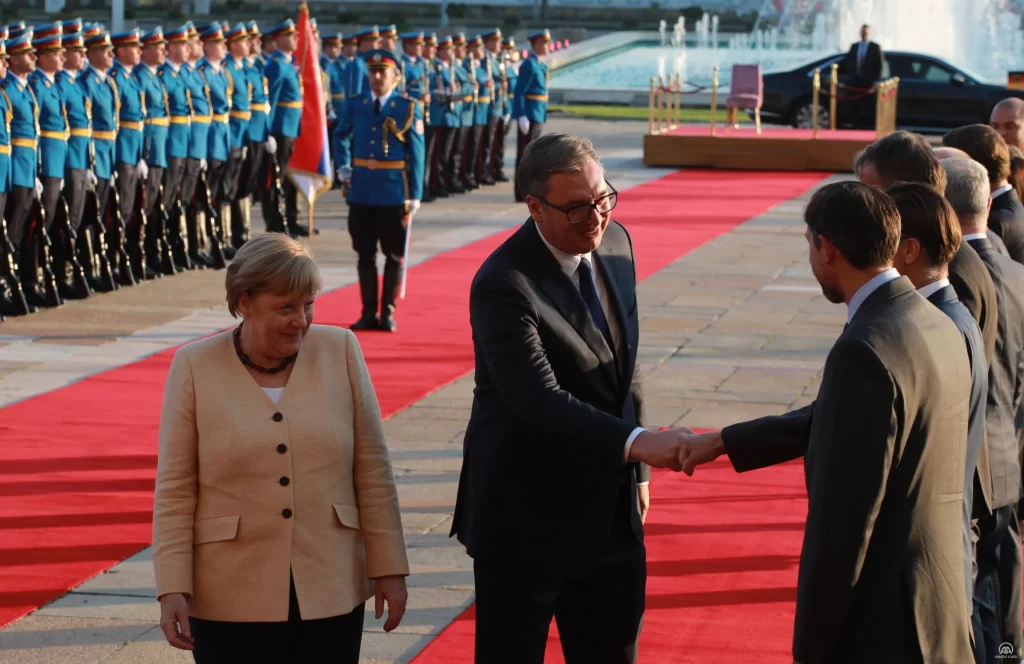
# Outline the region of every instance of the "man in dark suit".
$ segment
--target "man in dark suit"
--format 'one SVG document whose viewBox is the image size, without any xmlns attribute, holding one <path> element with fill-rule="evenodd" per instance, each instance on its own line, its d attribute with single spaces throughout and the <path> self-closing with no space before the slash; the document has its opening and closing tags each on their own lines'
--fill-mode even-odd
<svg viewBox="0 0 1024 664">
<path fill-rule="evenodd" d="M 988 269 L 996 290 L 999 330 L 990 372 L 986 420 L 986 433 L 992 482 L 991 515 L 978 522 L 980 538 L 977 544 L 978 573 L 974 601 L 983 633 L 975 635 L 980 647 L 984 646 L 990 658 L 999 652 L 1000 644 L 1009 643 L 1020 653 L 1022 613 L 1021 582 L 1021 543 L 1016 506 L 1021 494 L 1020 452 L 1022 444 L 1022 433 L 1019 418 L 1024 377 L 1024 267 L 994 250 L 988 238 L 986 221 L 990 173 L 975 160 L 943 160 L 950 183 L 946 196 L 958 214 L 964 237 L 976 251 Z"/>
<path fill-rule="evenodd" d="M 996 130 L 984 124 L 975 124 L 954 129 L 943 137 L 943 144 L 961 149 L 986 169 L 989 177 L 991 205 L 987 223 L 989 232 L 998 235 L 1005 247 L 1008 256 L 1024 265 L 1024 207 L 1008 179 L 1010 174 L 1010 155 L 1006 143 Z"/>
<path fill-rule="evenodd" d="M 901 220 L 901 239 L 894 258 L 894 268 L 911 281 L 920 294 L 936 306 L 955 323 L 965 342 L 971 367 L 971 388 L 963 505 L 963 539 L 967 604 L 971 608 L 974 589 L 973 574 L 974 557 L 972 537 L 972 519 L 975 488 L 979 482 L 976 472 L 979 454 L 985 437 L 985 420 L 988 389 L 988 363 L 985 357 L 983 340 L 980 328 L 966 307 L 959 302 L 956 292 L 950 282 L 948 266 L 961 245 L 961 230 L 955 213 L 943 196 L 927 184 L 907 183 L 892 186 L 886 191 L 896 204 Z"/>
<path fill-rule="evenodd" d="M 852 79 L 852 85 L 863 90 L 873 90 L 882 76 L 884 64 L 884 55 L 880 45 L 870 40 L 870 26 L 865 24 L 861 29 L 861 41 L 852 44 L 843 63 L 843 72 Z M 856 101 L 861 126 L 870 128 L 874 126 L 875 95 L 873 94 Z"/>
<path fill-rule="evenodd" d="M 969 662 L 972 658 L 963 561 L 961 508 L 967 450 L 971 371 L 964 342 L 955 324 L 916 292 L 911 282 L 891 268 L 900 237 L 900 219 L 894 203 L 883 191 L 860 183 L 843 182 L 824 186 L 812 198 L 805 212 L 811 267 L 829 301 L 848 303 L 848 324 L 827 357 L 817 401 L 801 410 L 727 427 L 721 432 L 689 436 L 685 446 L 684 472 L 726 453 L 740 473 L 804 457 L 809 504 L 798 582 L 793 658 L 802 664 L 948 662 Z"/>
<path fill-rule="evenodd" d="M 517 180 L 532 217 L 484 262 L 471 285 L 470 313 L 476 359 L 474 404 L 464 443 L 464 457 L 452 530 L 473 558 L 476 587 L 476 661 L 481 664 L 542 664 L 551 617 L 556 618 L 566 663 L 635 663 L 643 613 L 646 571 L 642 521 L 648 499 L 649 465 L 679 469 L 682 431 L 646 432 L 640 426 L 642 402 L 637 372 L 638 320 L 634 261 L 629 233 L 609 217 L 618 197 L 606 180 L 590 140 L 550 133 L 530 142 L 517 171 Z"/>
</svg>

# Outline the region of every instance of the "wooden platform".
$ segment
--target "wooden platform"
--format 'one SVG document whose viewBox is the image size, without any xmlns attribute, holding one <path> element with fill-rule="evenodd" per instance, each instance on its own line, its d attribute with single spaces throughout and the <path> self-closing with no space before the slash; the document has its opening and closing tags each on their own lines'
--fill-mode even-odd
<svg viewBox="0 0 1024 664">
<path fill-rule="evenodd" d="M 710 136 L 710 126 L 683 126 L 657 135 L 645 134 L 643 147 L 644 163 L 650 166 L 698 167 L 743 170 L 784 171 L 815 171 L 836 172 L 851 171 L 854 158 L 859 151 L 876 139 L 875 131 L 843 130 L 819 130 L 817 139 L 812 138 L 812 130 L 781 128 L 765 128 L 760 136 L 753 128 L 727 129 L 719 125 L 715 136 Z"/>
</svg>

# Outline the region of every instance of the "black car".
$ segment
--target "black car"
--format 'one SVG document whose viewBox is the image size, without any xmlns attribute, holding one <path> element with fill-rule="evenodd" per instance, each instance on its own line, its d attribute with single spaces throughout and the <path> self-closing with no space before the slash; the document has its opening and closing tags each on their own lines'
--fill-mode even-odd
<svg viewBox="0 0 1024 664">
<path fill-rule="evenodd" d="M 975 123 L 988 123 L 992 108 L 998 101 L 1011 96 L 1024 98 L 1024 90 L 1009 90 L 1005 85 L 996 85 L 934 56 L 900 51 L 886 51 L 882 78 L 899 77 L 897 109 L 897 125 L 901 128 L 922 132 L 935 132 Z M 820 96 L 819 127 L 829 127 L 829 80 L 832 63 L 840 64 L 840 83 L 848 82 L 849 78 L 841 73 L 846 53 L 839 53 L 786 72 L 764 74 L 764 99 L 761 113 L 763 122 L 809 128 L 812 122 L 812 85 L 814 69 L 820 68 L 822 92 Z M 837 110 L 837 126 L 844 128 L 856 127 L 854 102 L 841 100 L 855 93 L 840 88 Z"/>
</svg>

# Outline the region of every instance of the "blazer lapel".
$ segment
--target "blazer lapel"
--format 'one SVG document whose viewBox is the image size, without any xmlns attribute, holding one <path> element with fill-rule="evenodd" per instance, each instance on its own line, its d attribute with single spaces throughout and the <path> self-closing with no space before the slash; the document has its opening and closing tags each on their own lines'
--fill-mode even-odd
<svg viewBox="0 0 1024 664">
<path fill-rule="evenodd" d="M 953 287 L 951 286 L 944 286 L 937 291 L 931 294 L 927 299 L 935 305 L 939 305 L 948 303 L 958 301 L 958 297 Z"/>
<path fill-rule="evenodd" d="M 633 370 L 627 366 L 630 355 L 628 350 L 634 342 L 630 337 L 630 329 L 628 322 L 624 296 L 628 275 L 622 274 L 624 262 L 605 257 L 601 252 L 594 252 L 595 260 L 608 292 L 612 301 L 613 314 L 617 320 L 624 347 L 615 349 L 615 356 L 620 377 L 627 378 Z"/>
</svg>

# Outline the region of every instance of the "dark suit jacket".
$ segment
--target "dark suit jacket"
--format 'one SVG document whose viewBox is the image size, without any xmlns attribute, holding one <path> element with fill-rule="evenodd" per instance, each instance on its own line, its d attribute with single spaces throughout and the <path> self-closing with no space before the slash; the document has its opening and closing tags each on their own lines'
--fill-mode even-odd
<svg viewBox="0 0 1024 664">
<path fill-rule="evenodd" d="M 985 264 L 966 240 L 961 245 L 949 266 L 949 279 L 961 304 L 966 307 L 980 328 L 984 344 L 984 353 L 987 366 L 991 367 L 998 333 L 998 311 L 995 287 Z M 988 444 L 986 439 L 982 444 L 978 457 L 973 499 L 974 517 L 981 518 L 991 515 L 993 494 Z"/>
<path fill-rule="evenodd" d="M 908 279 L 902 277 L 883 285 L 867 297 L 828 355 L 817 400 L 808 407 L 780 416 L 734 425 L 723 430 L 726 451 L 738 472 L 763 467 L 804 456 L 809 505 L 799 576 L 793 658 L 802 664 L 865 664 L 961 663 L 972 661 L 963 563 L 961 510 L 967 448 L 971 371 L 962 337 L 953 322 L 916 292 Z"/>
<path fill-rule="evenodd" d="M 641 396 L 635 361 L 639 332 L 632 246 L 627 230 L 612 220 L 594 259 L 609 292 L 625 345 L 611 352 L 572 280 L 562 270 L 530 219 L 485 261 L 471 283 L 470 312 L 476 362 L 474 402 L 464 442 L 464 457 L 452 530 L 471 556 L 574 566 L 606 553 L 614 541 L 642 542 L 643 533 L 636 504 L 636 483 L 649 479 L 650 469 L 634 463 L 623 464 L 625 443 L 641 418 Z"/>
<path fill-rule="evenodd" d="M 1017 422 L 1022 411 L 1022 386 L 1024 379 L 1024 266 L 1003 255 L 996 252 L 987 237 L 969 241 L 989 270 L 996 289 L 999 333 L 989 376 L 989 393 L 986 418 L 986 431 L 993 488 L 992 509 L 1015 503 L 1020 499 L 1021 473 L 1020 452 L 1024 445 L 1024 431 Z"/>
<path fill-rule="evenodd" d="M 963 538 L 966 591 L 968 608 L 972 608 L 973 588 L 973 551 L 971 535 L 971 523 L 973 512 L 974 489 L 978 481 L 976 470 L 979 456 L 985 437 L 985 420 L 988 389 L 988 366 L 984 353 L 984 343 L 979 326 L 970 313 L 959 301 L 953 286 L 945 286 L 928 297 L 929 301 L 937 307 L 955 323 L 965 342 L 971 367 L 971 386 L 963 508 Z"/>
<path fill-rule="evenodd" d="M 996 233 L 1005 245 L 1008 255 L 1017 262 L 1024 264 L 1024 208 L 1015 190 L 1013 188 L 993 199 L 988 220 L 989 231 Z"/>
<path fill-rule="evenodd" d="M 851 45 L 844 62 L 844 72 L 858 81 L 874 83 L 881 79 L 883 69 L 884 55 L 879 44 L 872 42 L 868 43 L 867 51 L 862 62 L 862 67 L 858 70 L 858 51 L 860 47 L 860 42 L 856 42 Z"/>
</svg>

